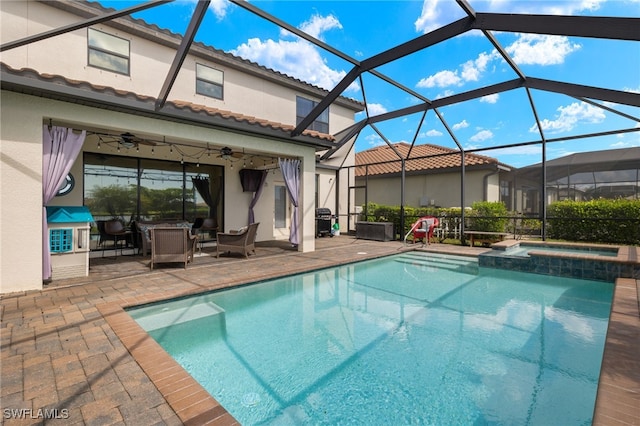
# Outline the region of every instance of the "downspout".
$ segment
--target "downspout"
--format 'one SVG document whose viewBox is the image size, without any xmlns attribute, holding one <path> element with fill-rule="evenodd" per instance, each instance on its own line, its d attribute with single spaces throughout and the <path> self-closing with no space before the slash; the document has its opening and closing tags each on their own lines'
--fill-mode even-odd
<svg viewBox="0 0 640 426">
<path fill-rule="evenodd" d="M 483 199 L 484 201 L 488 201 L 488 181 L 489 177 L 499 174 L 500 169 L 497 166 L 496 169 L 493 171 L 487 174 L 483 177 Z"/>
</svg>

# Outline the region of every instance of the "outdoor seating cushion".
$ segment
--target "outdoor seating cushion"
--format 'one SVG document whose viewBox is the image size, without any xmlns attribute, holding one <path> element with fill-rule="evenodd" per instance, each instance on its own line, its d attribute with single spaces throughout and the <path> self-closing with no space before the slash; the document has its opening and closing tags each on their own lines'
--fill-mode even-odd
<svg viewBox="0 0 640 426">
<path fill-rule="evenodd" d="M 154 223 L 150 222 L 138 222 L 136 225 L 139 231 L 142 242 L 142 247 L 143 256 L 150 252 L 151 242 L 150 229 L 157 227 L 178 227 L 191 229 L 191 225 L 185 221 L 171 223 L 161 222 Z"/>
</svg>

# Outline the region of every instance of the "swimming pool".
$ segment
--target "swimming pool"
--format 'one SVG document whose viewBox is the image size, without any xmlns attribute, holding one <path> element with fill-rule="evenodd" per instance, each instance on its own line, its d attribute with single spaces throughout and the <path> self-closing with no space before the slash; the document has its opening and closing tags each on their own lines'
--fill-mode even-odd
<svg viewBox="0 0 640 426">
<path fill-rule="evenodd" d="M 130 310 L 131 315 L 242 424 L 324 424 L 347 423 L 372 424 L 456 424 L 484 423 L 587 424 L 591 421 L 613 289 L 613 284 L 553 277 L 481 268 L 473 258 L 408 253 L 387 258 L 359 263 Z"/>
</svg>

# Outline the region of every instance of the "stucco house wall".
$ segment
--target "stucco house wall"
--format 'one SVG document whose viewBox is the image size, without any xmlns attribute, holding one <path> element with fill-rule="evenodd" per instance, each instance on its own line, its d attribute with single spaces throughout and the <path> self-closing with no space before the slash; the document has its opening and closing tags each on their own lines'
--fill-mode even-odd
<svg viewBox="0 0 640 426">
<path fill-rule="evenodd" d="M 214 127 L 194 121 L 172 121 L 88 106 L 3 89 L 0 99 L 0 153 L 3 159 L 0 169 L 2 184 L 0 191 L 0 293 L 42 288 L 42 128 L 48 123 L 78 129 L 147 135 L 156 139 L 202 147 L 213 144 L 272 157 L 301 159 L 301 190 L 300 197 L 301 227 L 300 251 L 313 251 L 315 247 L 316 152 L 319 145 L 289 141 L 283 129 L 281 137 L 265 136 L 249 131 L 230 131 L 219 126 Z M 61 75 L 62 87 L 70 81 L 89 82 L 85 85 L 101 86 L 152 98 L 157 97 L 175 55 L 176 36 L 162 31 L 155 31 L 127 19 L 120 19 L 116 25 L 98 24 L 95 28 L 131 40 L 131 74 L 127 76 L 87 66 L 87 28 L 77 30 L 3 52 L 1 62 L 14 70 L 31 69 L 40 76 Z M 296 96 L 319 100 L 324 92 L 318 88 L 206 47 L 197 43 L 190 51 L 167 99 L 230 112 L 295 127 Z M 38 2 L 0 1 L 0 34 L 3 42 L 16 40 L 83 20 L 76 11 L 92 7 L 83 2 Z M 204 164 L 224 165 L 225 190 L 224 209 L 225 231 L 246 225 L 252 193 L 243 193 L 238 175 L 239 164 L 232 168 L 223 160 L 213 156 L 200 160 Z M 195 63 L 202 63 L 224 71 L 224 100 L 218 100 L 195 94 Z M 256 221 L 261 221 L 257 241 L 289 237 L 274 230 L 274 198 L 271 190 L 265 190 L 254 210 Z M 353 123 L 355 112 L 361 108 L 356 101 L 341 99 L 330 107 L 330 132 L 337 131 Z M 77 184 L 69 195 L 55 198 L 51 205 L 83 205 L 83 169 L 81 152 L 72 169 Z M 326 169 L 321 172 L 320 191 L 327 200 L 336 200 L 336 191 L 341 191 L 340 200 L 346 204 L 347 180 L 340 181 L 340 189 L 330 179 L 335 170 Z M 139 151 L 122 149 L 117 155 L 180 161 L 179 156 L 166 151 L 153 153 L 149 147 L 141 146 Z M 98 146 L 95 138 L 88 137 L 82 151 L 116 154 L 114 147 Z M 280 170 L 269 172 L 267 187 L 283 181 Z M 337 160 L 343 164 L 354 159 L 350 157 Z"/>
<path fill-rule="evenodd" d="M 405 206 L 418 207 L 430 205 L 440 207 L 460 207 L 462 202 L 461 193 L 461 179 L 459 170 L 444 173 L 413 175 L 405 177 Z M 499 201 L 499 185 L 498 174 L 485 170 L 478 171 L 467 171 L 465 181 L 465 207 L 470 207 L 474 201 Z M 356 185 L 367 185 L 367 201 L 385 205 L 401 205 L 401 178 L 396 176 L 386 177 L 376 176 L 366 179 L 360 177 L 356 178 Z M 356 192 L 357 196 L 355 201 L 356 205 L 365 205 L 365 194 L 364 189 Z"/>
</svg>

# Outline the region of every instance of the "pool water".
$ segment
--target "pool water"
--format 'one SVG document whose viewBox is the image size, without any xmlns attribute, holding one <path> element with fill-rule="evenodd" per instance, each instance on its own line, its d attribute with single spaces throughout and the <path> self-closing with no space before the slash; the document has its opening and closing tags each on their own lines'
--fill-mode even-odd
<svg viewBox="0 0 640 426">
<path fill-rule="evenodd" d="M 130 310 L 130 314 L 200 383 L 243 425 L 266 424 L 447 424 L 543 424 L 582 425 L 591 423 L 613 290 L 612 283 L 545 276 L 478 267 L 474 258 L 407 253 L 387 258 L 363 262 Z"/>
</svg>

